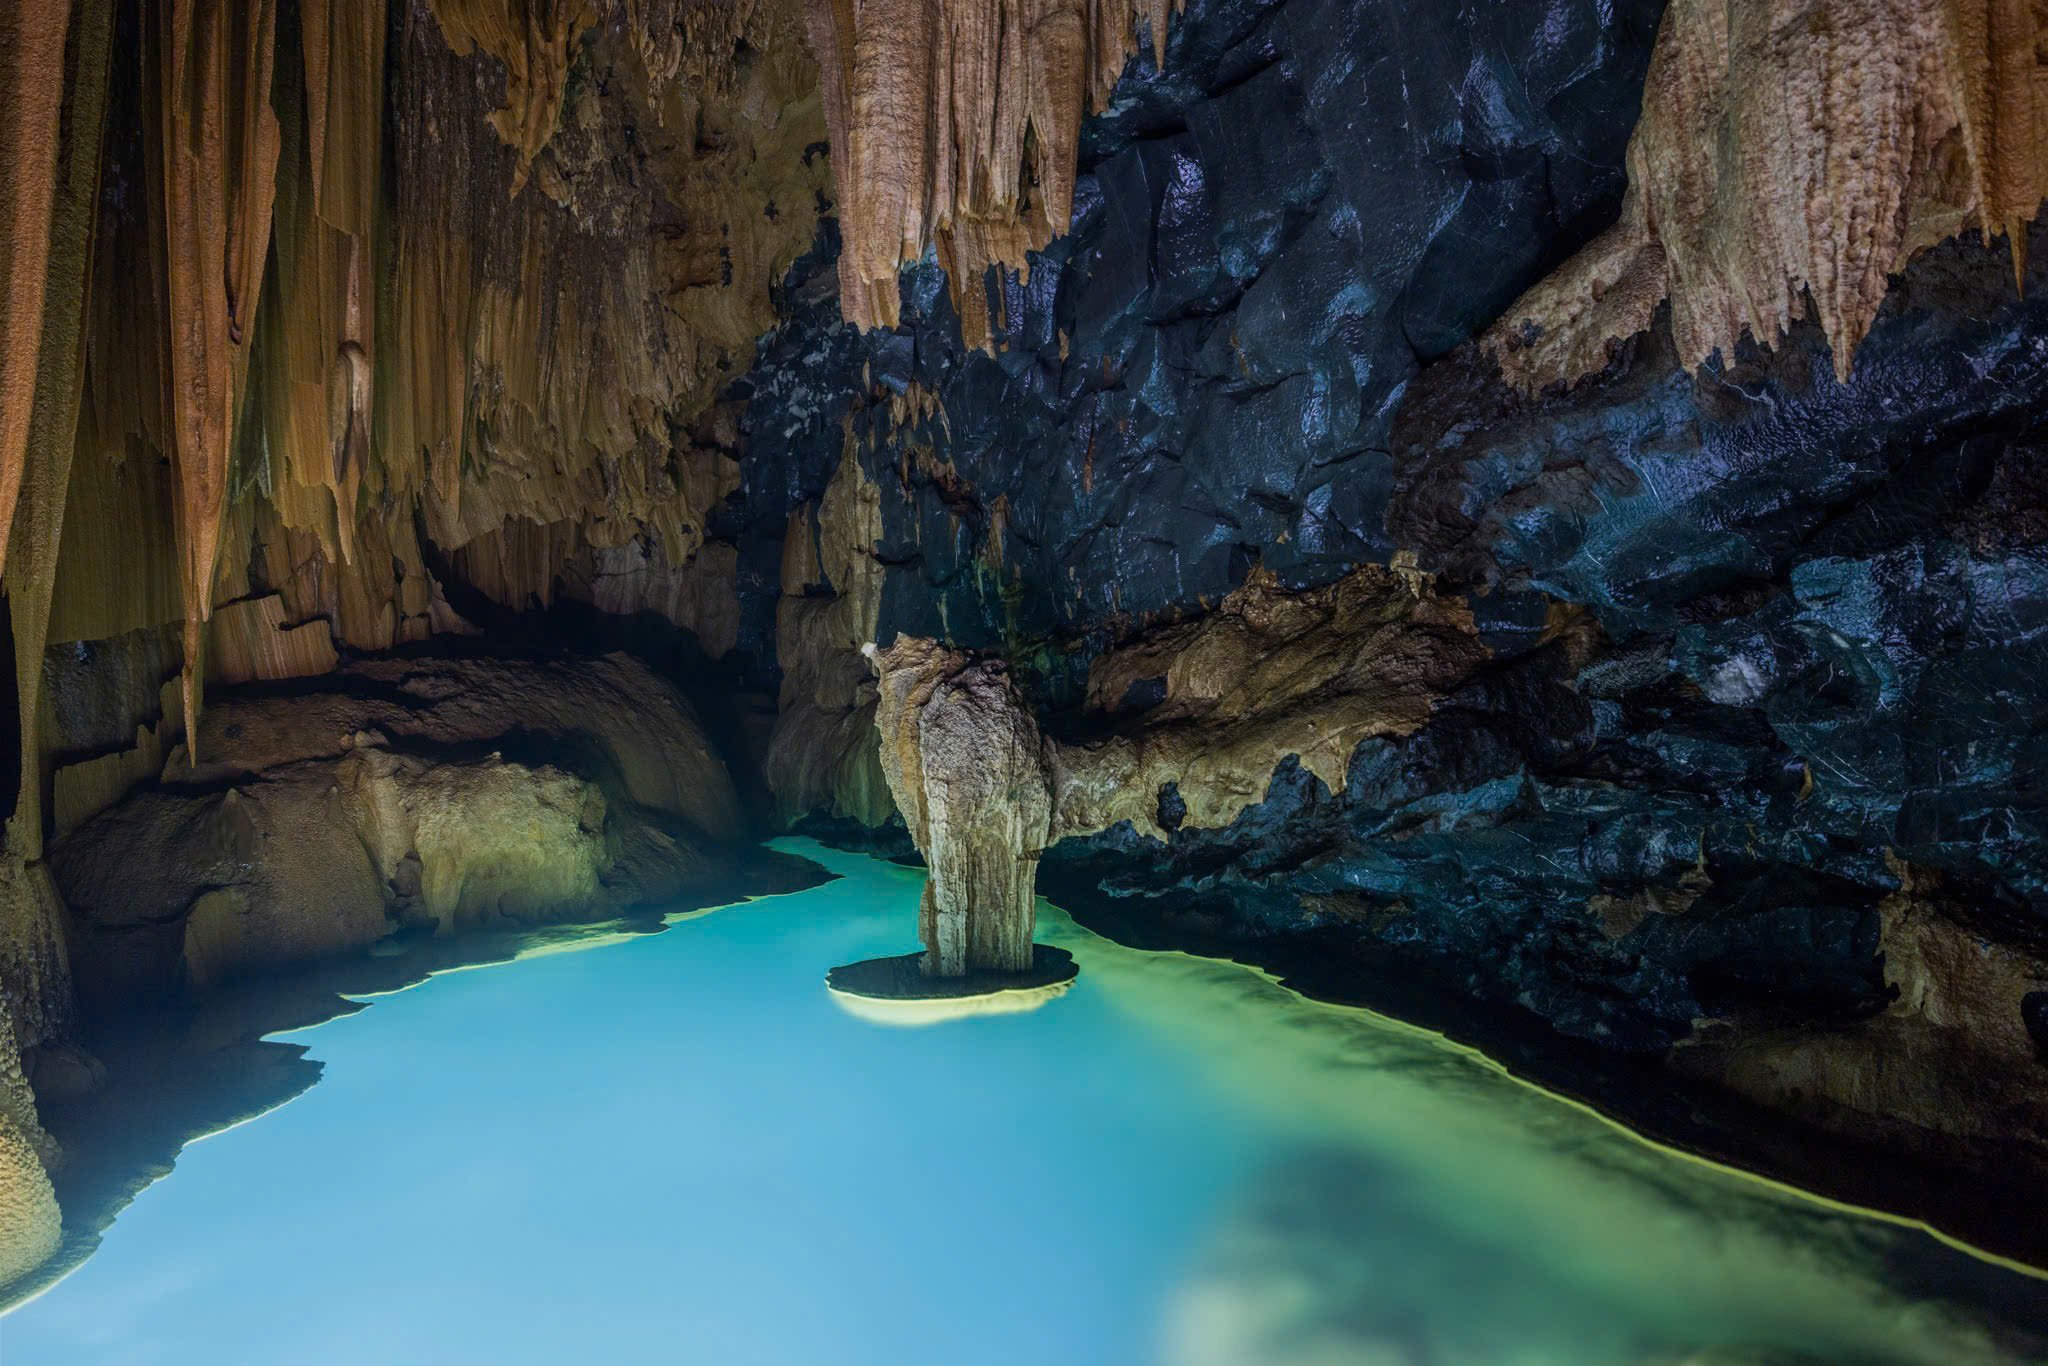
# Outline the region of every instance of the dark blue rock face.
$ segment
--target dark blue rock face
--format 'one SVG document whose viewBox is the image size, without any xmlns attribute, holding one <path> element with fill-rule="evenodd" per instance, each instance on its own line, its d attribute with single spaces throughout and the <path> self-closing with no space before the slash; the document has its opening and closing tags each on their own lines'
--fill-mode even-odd
<svg viewBox="0 0 2048 1366">
<path fill-rule="evenodd" d="M 1661 4 L 1642 0 L 1541 0 L 1512 4 L 1414 6 L 1397 0 L 1197 0 L 1174 26 L 1164 75 L 1139 58 L 1085 136 L 1072 233 L 1032 259 L 1028 281 L 987 281 L 1002 296 L 995 353 L 963 349 L 942 274 L 931 261 L 904 271 L 902 328 L 858 338 L 837 319 L 832 238 L 792 273 L 783 326 L 765 339 L 749 381 L 748 526 L 779 538 L 790 497 L 817 496 L 840 456 L 843 417 L 879 440 L 869 471 L 887 484 L 885 556 L 893 565 L 883 627 L 951 637 L 967 645 L 1008 648 L 1090 628 L 1113 616 L 1185 608 L 1228 592 L 1259 560 L 1291 577 L 1328 578 L 1359 559 L 1383 559 L 1388 439 L 1396 397 L 1421 364 L 1460 343 L 1613 217 L 1627 180 L 1620 169 Z M 938 397 L 946 418 L 889 438 L 882 400 L 916 385 Z M 757 588 L 772 595 L 776 562 L 764 546 L 749 558 Z M 902 451 L 928 447 L 933 464 L 901 477 Z M 1001 574 L 985 568 L 998 499 Z"/>
<path fill-rule="evenodd" d="M 1493 660 L 1412 737 L 1364 743 L 1341 793 L 1283 763 L 1265 800 L 1223 830 L 1176 829 L 1164 843 L 1118 828 L 1048 855 L 1055 885 L 1111 897 L 1124 924 L 1287 959 L 1290 948 L 1381 975 L 1401 964 L 1571 1037 L 1627 1052 L 1657 1052 L 1716 1014 L 1824 1025 L 1858 1020 L 1886 1004 L 1878 908 L 1908 864 L 1939 877 L 1951 904 L 1987 936 L 2040 947 L 2048 929 L 2048 491 L 2048 272 L 2017 295 L 2005 245 L 1959 240 L 1922 256 L 1898 285 L 1844 385 L 1815 330 L 1685 372 L 1660 324 L 1574 392 L 1528 399 L 1504 388 L 1468 339 L 1614 216 L 1659 4 L 1598 0 L 1456 6 L 1304 0 L 1195 2 L 1175 29 L 1163 74 L 1138 61 L 1087 133 L 1073 231 L 999 288 L 1002 345 L 992 354 L 963 350 L 940 273 L 929 261 L 904 271 L 904 326 L 862 337 L 838 323 L 831 233 L 791 276 L 782 327 L 764 340 L 751 377 L 742 538 L 747 634 L 765 659 L 786 512 L 824 489 L 851 426 L 883 501 L 884 638 L 900 630 L 1006 652 L 1037 687 L 1050 729 L 1072 724 L 1088 659 L 1148 619 L 1211 604 L 1260 563 L 1302 586 L 1411 551 L 1442 592 L 1468 596 Z M 892 427 L 888 400 L 917 388 L 935 396 L 944 416 Z"/>
</svg>

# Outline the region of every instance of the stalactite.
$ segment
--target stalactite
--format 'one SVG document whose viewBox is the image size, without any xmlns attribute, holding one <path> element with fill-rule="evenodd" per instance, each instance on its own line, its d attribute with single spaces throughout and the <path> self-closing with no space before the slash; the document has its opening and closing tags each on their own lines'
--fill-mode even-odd
<svg viewBox="0 0 2048 1366">
<path fill-rule="evenodd" d="M 204 632 L 220 550 L 232 450 L 267 255 L 281 136 L 270 98 L 275 57 L 275 0 L 167 0 L 156 9 L 157 109 L 164 259 L 167 263 L 178 537 L 185 619 L 184 707 L 188 734 L 194 731 L 202 672 Z"/>
<path fill-rule="evenodd" d="M 0 104 L 0 149 L 5 149 L 5 166 L 0 175 L 0 461 L 0 568 L 5 564 L 15 507 L 22 485 L 39 362 L 57 170 L 60 122 L 65 92 L 65 51 L 71 0 L 17 0 L 0 19 L 0 85 L 8 94 Z"/>
<path fill-rule="evenodd" d="M 1138 43 L 1141 17 L 1150 36 L 1155 63 L 1163 64 L 1171 4 L 1161 0 L 813 0 L 810 39 L 821 68 L 844 245 L 840 265 L 842 313 L 859 327 L 888 327 L 898 322 L 898 267 L 936 245 L 968 343 L 987 346 L 991 327 L 983 277 L 991 264 L 1028 272 L 1027 253 L 1041 249 L 1069 225 L 1081 119 L 1103 106 Z"/>
<path fill-rule="evenodd" d="M 83 387 L 84 331 L 98 204 L 113 22 L 111 0 L 79 0 L 71 17 L 69 48 L 57 55 L 56 78 L 65 88 L 61 129 L 51 129 L 54 166 L 40 281 L 23 291 L 42 293 L 32 399 L 14 474 L 11 519 L 16 533 L 7 547 L 4 580 L 9 600 L 19 706 L 20 786 L 8 832 L 8 853 L 31 859 L 41 857 L 43 840 L 42 658 L 48 640 Z"/>
<path fill-rule="evenodd" d="M 392 505 L 417 504 L 432 542 L 483 576 L 491 597 L 512 604 L 551 599 L 558 577 L 596 587 L 605 557 L 629 553 L 664 576 L 698 564 L 710 511 L 737 487 L 732 417 L 720 410 L 719 393 L 750 361 L 754 338 L 774 322 L 771 287 L 811 243 L 826 166 L 803 151 L 823 135 L 815 72 L 803 55 L 794 7 L 781 0 L 713 10 L 692 0 L 638 0 L 626 13 L 650 28 L 602 28 L 582 48 L 591 79 L 573 82 L 554 134 L 533 158 L 530 185 L 505 199 L 516 159 L 484 125 L 489 90 L 428 24 L 408 30 L 396 93 L 396 284 L 389 335 L 378 339 L 374 469 L 364 486 Z M 726 613 L 696 609 L 698 593 L 641 575 L 647 589 L 717 631 Z M 687 55 L 673 43 L 700 29 L 713 46 Z M 701 572 L 725 578 L 712 552 Z M 530 528 L 551 528 L 544 546 Z"/>
<path fill-rule="evenodd" d="M 384 26 L 375 6 L 311 0 L 298 10 L 298 42 L 281 32 L 277 107 L 281 136 L 271 297 L 264 302 L 264 419 L 269 457 L 269 496 L 286 527 L 314 531 L 328 558 L 348 563 L 356 554 L 357 499 L 370 466 L 370 424 L 374 401 L 376 243 L 384 101 Z"/>
<path fill-rule="evenodd" d="M 1768 346 L 1802 315 L 1821 325 L 1843 378 L 1884 297 L 1889 277 L 1920 249 L 1972 227 L 2009 237 L 2016 275 L 2024 269 L 2024 231 L 2048 191 L 2048 87 L 2036 41 L 2048 37 L 2030 0 L 1814 0 L 1788 23 L 1783 5 L 1674 0 L 1664 16 L 1627 162 L 1631 185 L 1618 223 L 1514 304 L 1485 339 L 1509 380 L 1528 389 L 1576 379 L 1605 365 L 1608 341 L 1641 332 L 1667 297 L 1680 357 L 1696 365 L 1718 350 L 1727 358 L 1744 332 Z"/>
</svg>

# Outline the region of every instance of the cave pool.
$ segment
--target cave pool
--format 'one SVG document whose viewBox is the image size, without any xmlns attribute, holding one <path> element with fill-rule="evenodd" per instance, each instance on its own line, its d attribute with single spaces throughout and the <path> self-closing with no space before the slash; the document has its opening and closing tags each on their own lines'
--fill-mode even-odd
<svg viewBox="0 0 2048 1366">
<path fill-rule="evenodd" d="M 0 1321 L 0 1361 L 25 1366 L 144 1363 L 1079 1363 L 1292 1366 L 1422 1362 L 1534 1363 L 1804 1361 L 1952 1363 L 2039 1359 L 2048 1283 L 1953 1247 L 1916 1227 L 1840 1208 L 1646 1143 L 1582 1107 L 1524 1085 L 1468 1050 L 1366 1012 L 1311 1003 L 1241 965 L 1115 946 L 1041 902 L 1038 937 L 1079 960 L 1076 986 L 1036 1011 L 893 1029 L 849 1015 L 822 987 L 829 967 L 912 947 L 922 872 L 794 840 L 779 843 L 841 875 L 815 889 L 676 918 L 668 930 L 431 978 L 355 1014 L 291 1034 L 326 1065 L 322 1081 L 290 1104 L 194 1144 L 123 1213 L 80 1269 Z"/>
</svg>

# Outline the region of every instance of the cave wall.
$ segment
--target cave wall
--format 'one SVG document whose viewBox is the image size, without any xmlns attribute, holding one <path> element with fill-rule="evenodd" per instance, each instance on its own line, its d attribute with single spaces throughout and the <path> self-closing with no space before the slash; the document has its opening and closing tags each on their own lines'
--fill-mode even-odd
<svg viewBox="0 0 2048 1366">
<path fill-rule="evenodd" d="M 861 333 L 841 323 L 835 223 L 786 281 L 781 320 L 734 391 L 745 397 L 747 450 L 739 575 L 742 640 L 771 636 L 790 504 L 817 505 L 849 449 L 881 492 L 882 535 L 855 548 L 883 566 L 876 626 L 1004 652 L 1051 698 L 1078 703 L 1092 651 L 1135 627 L 1215 606 L 1258 564 L 1296 587 L 1331 580 L 1362 562 L 1388 563 L 1400 547 L 1385 527 L 1393 414 L 1411 377 L 1493 320 L 1515 297 L 1611 222 L 1628 184 L 1623 165 L 1660 6 L 1559 3 L 1412 14 L 1395 4 L 1196 3 L 1172 23 L 1163 66 L 1141 47 L 1105 110 L 1082 128 L 1072 231 L 1029 257 L 1028 275 L 991 269 L 979 283 L 996 327 L 988 350 L 966 340 L 936 248 L 902 273 L 899 326 Z"/>
<path fill-rule="evenodd" d="M 476 630 L 447 596 L 516 613 L 567 599 L 622 616 L 653 614 L 721 656 L 735 640 L 734 547 L 711 524 L 737 477 L 734 409 L 722 391 L 773 318 L 771 287 L 813 240 L 829 174 L 817 73 L 790 0 L 351 4 L 314 0 L 72 0 L 23 13 L 7 144 L 23 157 L 5 206 L 11 287 L 0 490 L 21 761 L 8 856 L 24 864 L 182 753 L 210 687 L 327 673 L 344 657 Z M 16 1030 L 32 1043 L 62 1011 L 61 965 L 52 965 L 47 1008 L 17 1003 Z M 25 924 L 9 951 L 49 939 Z"/>
<path fill-rule="evenodd" d="M 2042 859 L 2044 533 L 2040 426 L 2048 321 L 2025 225 L 2038 208 L 2033 21 L 2013 6 L 1812 4 L 1806 27 L 1714 29 L 1703 6 L 1547 4 L 1448 8 L 1199 0 L 1173 23 L 1162 66 L 1141 49 L 1081 139 L 1072 233 L 985 281 L 993 347 L 977 349 L 935 251 L 903 270 L 898 325 L 861 334 L 841 324 L 832 223 L 786 283 L 782 318 L 746 379 L 740 637 L 765 636 L 791 582 L 789 536 L 824 545 L 815 509 L 849 457 L 879 492 L 880 534 L 835 551 L 857 586 L 803 579 L 808 599 L 875 598 L 874 629 L 1001 654 L 1039 699 L 1042 725 L 1085 755 L 1077 787 L 1115 818 L 1046 852 L 1049 885 L 1131 937 L 1261 957 L 1334 994 L 1389 1000 L 1454 1030 L 1482 1014 L 1599 1051 L 1658 1058 L 1803 1118 L 1922 1155 L 2042 1172 L 2039 1058 L 2048 1047 L 2048 863 Z M 1305 678 L 1338 678 L 1275 624 L 1271 594 L 1303 596 L 1378 566 L 1480 657 L 1430 680 L 1419 722 L 1333 737 L 1312 726 L 1342 689 L 1246 686 L 1262 653 L 1301 647 Z M 833 782 L 861 760 L 813 733 L 803 806 L 859 819 L 864 794 Z M 1405 679 L 1361 683 L 1360 715 L 1386 716 Z M 1170 741 L 1188 717 L 1205 718 L 1207 750 Z M 1361 650 L 1355 636 L 1323 629 L 1324 651 Z"/>
</svg>

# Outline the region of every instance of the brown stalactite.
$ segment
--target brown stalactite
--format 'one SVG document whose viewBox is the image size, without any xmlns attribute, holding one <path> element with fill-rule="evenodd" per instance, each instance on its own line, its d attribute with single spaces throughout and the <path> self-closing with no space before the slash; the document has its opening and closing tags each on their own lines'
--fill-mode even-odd
<svg viewBox="0 0 2048 1366">
<path fill-rule="evenodd" d="M 1772 346 L 1789 325 L 1808 314 L 1823 328 L 1844 378 L 1895 273 L 1916 251 L 1971 227 L 2009 237 L 2016 273 L 2024 267 L 2024 231 L 2048 190 L 2048 84 L 2036 46 L 2042 27 L 2031 0 L 1813 0 L 1801 5 L 1675 0 L 1665 12 L 1627 162 L 1631 183 L 1619 222 L 1513 305 L 1485 338 L 1508 380 L 1529 389 L 1577 379 L 1606 365 L 1609 342 L 1644 330 L 1667 297 L 1679 354 L 1691 365 L 1732 350 L 1743 333 Z"/>
<path fill-rule="evenodd" d="M 374 7 L 316 2 L 302 5 L 300 43 L 280 51 L 277 105 L 282 143 L 275 214 L 273 296 L 265 305 L 263 406 L 271 499 L 285 528 L 313 532 L 327 557 L 348 564 L 356 558 L 358 496 L 369 466 L 375 354 L 375 227 L 379 211 L 384 102 L 384 29 Z"/>
<path fill-rule="evenodd" d="M 156 8 L 157 112 L 163 205 L 163 257 L 167 264 L 174 465 L 178 488 L 176 525 L 184 600 L 184 705 L 188 735 L 194 731 L 203 667 L 204 628 L 220 553 L 234 435 L 253 338 L 257 300 L 268 255 L 281 133 L 270 100 L 275 53 L 276 10 L 272 0 L 243 5 L 224 0 L 168 0 Z"/>
<path fill-rule="evenodd" d="M 1167 0 L 810 0 L 810 40 L 821 69 L 843 239 L 840 273 L 842 313 L 859 327 L 891 327 L 898 321 L 898 269 L 936 245 L 967 342 L 986 347 L 992 335 L 984 278 L 990 264 L 1028 273 L 1028 252 L 1043 249 L 1070 221 L 1080 126 L 1084 115 L 1103 106 L 1138 42 L 1140 18 L 1149 31 L 1155 59 L 1162 62 L 1171 6 Z"/>
<path fill-rule="evenodd" d="M 60 55 L 58 78 L 66 88 L 62 136 L 57 152 L 42 289 L 47 298 L 42 313 L 32 407 L 29 411 L 18 499 L 11 516 L 16 530 L 4 573 L 13 633 L 21 744 L 20 786 L 8 832 L 8 853 L 31 859 L 41 857 L 44 834 L 42 793 L 45 758 L 42 735 L 43 655 L 48 643 L 84 383 L 85 327 L 92 276 L 113 21 L 113 0 L 78 0 L 67 59 Z"/>
<path fill-rule="evenodd" d="M 0 16 L 0 88 L 8 92 L 0 104 L 0 146 L 7 156 L 0 177 L 0 483 L 0 568 L 5 564 L 16 503 L 21 491 L 39 363 L 61 116 L 65 93 L 65 50 L 72 0 L 14 0 Z"/>
<path fill-rule="evenodd" d="M 815 81 L 789 0 L 731 6 L 636 0 L 624 10 L 634 26 L 604 25 L 582 47 L 592 77 L 574 84 L 553 135 L 534 157 L 530 183 L 505 201 L 515 158 L 484 125 L 490 98 L 475 57 L 454 56 L 431 24 L 408 32 L 394 104 L 397 128 L 396 297 L 375 369 L 390 376 L 375 404 L 375 465 L 365 488 L 395 508 L 420 507 L 431 539 L 496 599 L 513 607 L 551 599 L 562 580 L 591 596 L 673 609 L 717 634 L 730 614 L 684 581 L 730 582 L 722 552 L 705 545 L 708 512 L 737 485 L 736 428 L 718 393 L 750 360 L 754 339 L 775 321 L 770 288 L 811 243 L 826 166 L 802 151 L 824 135 Z M 692 34 L 713 46 L 687 50 Z"/>
</svg>

